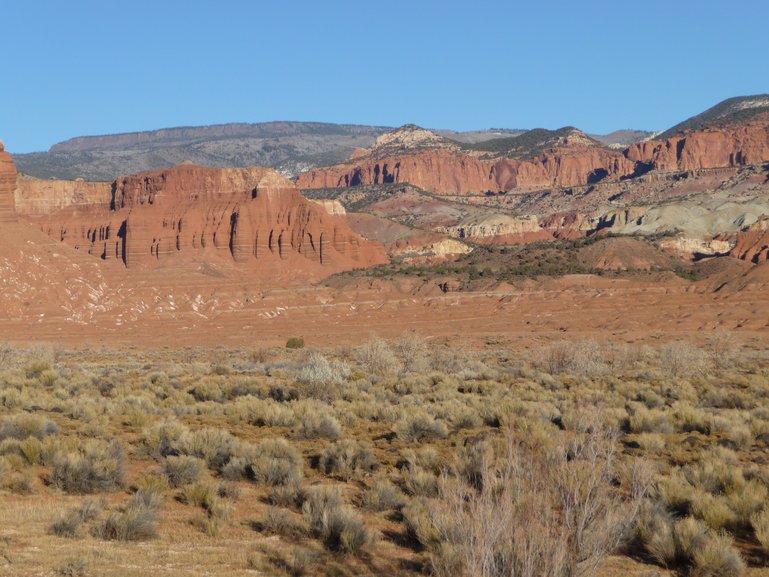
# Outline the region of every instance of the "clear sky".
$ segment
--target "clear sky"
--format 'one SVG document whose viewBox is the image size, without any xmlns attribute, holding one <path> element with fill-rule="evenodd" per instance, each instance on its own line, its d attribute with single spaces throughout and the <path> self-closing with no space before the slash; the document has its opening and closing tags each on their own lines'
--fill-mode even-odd
<svg viewBox="0 0 769 577">
<path fill-rule="evenodd" d="M 69 137 L 191 125 L 278 120 L 307 120 L 396 126 L 411 122 L 427 127 L 463 130 L 493 127 L 526 128 L 574 125 L 589 132 L 603 133 L 621 128 L 664 129 L 731 96 L 769 92 L 769 1 L 765 0 L 646 0 L 638 3 L 619 0 L 465 0 L 318 1 L 174 0 L 0 0 L 0 40 L 3 50 L 0 90 L 0 135 L 11 152 L 42 150 Z"/>
</svg>

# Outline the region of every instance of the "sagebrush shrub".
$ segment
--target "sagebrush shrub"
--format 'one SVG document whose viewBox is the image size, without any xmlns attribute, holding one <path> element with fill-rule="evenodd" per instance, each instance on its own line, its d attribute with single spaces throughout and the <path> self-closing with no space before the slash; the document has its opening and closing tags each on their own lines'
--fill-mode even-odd
<svg viewBox="0 0 769 577">
<path fill-rule="evenodd" d="M 327 475 L 331 475 L 350 480 L 356 471 L 372 471 L 376 464 L 376 458 L 370 443 L 348 439 L 344 439 L 331 444 L 322 452 L 319 463 L 319 468 Z"/>
<path fill-rule="evenodd" d="M 60 430 L 57 424 L 44 417 L 32 414 L 23 413 L 6 417 L 0 423 L 0 440 L 10 439 L 23 440 L 32 437 L 41 440 L 48 436 L 57 434 Z"/>
<path fill-rule="evenodd" d="M 361 516 L 343 503 L 340 493 L 333 488 L 320 486 L 309 490 L 303 506 L 303 511 L 311 533 L 322 541 L 325 547 L 330 550 L 354 554 L 360 553 L 374 543 L 376 539 L 375 535 L 365 525 Z"/>
<path fill-rule="evenodd" d="M 164 466 L 164 471 L 171 487 L 176 488 L 195 482 L 200 478 L 205 470 L 206 466 L 205 462 L 200 458 L 185 455 L 175 456 L 169 455 L 166 459 Z"/>
<path fill-rule="evenodd" d="M 297 485 L 303 477 L 303 461 L 301 456 L 298 452 L 286 439 L 265 439 L 250 447 L 238 463 L 242 468 L 241 475 L 258 484 L 274 485 Z"/>
<path fill-rule="evenodd" d="M 377 512 L 400 509 L 405 503 L 405 497 L 399 488 L 382 475 L 378 475 L 374 480 L 368 491 L 364 494 L 363 503 L 364 508 L 368 510 Z"/>
<path fill-rule="evenodd" d="M 69 493 L 81 494 L 112 491 L 121 488 L 124 483 L 124 453 L 122 447 L 118 441 L 109 442 L 93 440 L 83 444 L 78 452 L 57 452 L 52 459 L 52 469 L 50 479 L 52 485 Z"/>
<path fill-rule="evenodd" d="M 420 409 L 416 409 L 408 412 L 403 417 L 395 426 L 395 431 L 399 438 L 408 443 L 443 438 L 448 435 L 448 428 L 444 422 L 437 420 L 426 412 Z"/>
</svg>

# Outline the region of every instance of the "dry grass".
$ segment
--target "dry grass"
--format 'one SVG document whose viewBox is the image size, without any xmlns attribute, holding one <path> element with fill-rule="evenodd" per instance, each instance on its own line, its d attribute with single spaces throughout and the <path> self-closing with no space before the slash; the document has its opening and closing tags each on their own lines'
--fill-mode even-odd
<svg viewBox="0 0 769 577">
<path fill-rule="evenodd" d="M 418 574 L 485 575 L 476 563 L 485 558 L 502 567 L 519 567 L 525 551 L 547 563 L 527 574 L 588 574 L 621 545 L 639 558 L 683 574 L 733 576 L 744 571 L 743 553 L 756 566 L 769 560 L 757 552 L 769 539 L 766 509 L 769 475 L 758 460 L 769 445 L 769 365 L 763 351 L 731 347 L 716 338 L 704 348 L 680 342 L 634 352 L 630 347 L 594 342 L 547 344 L 534 351 L 497 347 L 456 349 L 409 334 L 392 343 L 375 338 L 357 348 L 316 351 L 259 350 L 115 351 L 82 352 L 10 349 L 0 370 L 0 556 L 0 574 L 171 575 L 414 575 Z M 633 532 L 629 526 L 643 490 L 638 462 L 651 463 L 657 472 Z M 589 521 L 580 537 L 564 534 L 572 514 Z M 584 419 L 585 407 L 598 407 L 600 415 L 592 424 Z"/>
</svg>

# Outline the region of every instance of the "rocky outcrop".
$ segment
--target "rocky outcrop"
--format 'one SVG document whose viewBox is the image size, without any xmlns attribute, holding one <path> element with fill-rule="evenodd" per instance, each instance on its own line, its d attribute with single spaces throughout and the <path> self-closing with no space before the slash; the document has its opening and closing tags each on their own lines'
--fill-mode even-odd
<svg viewBox="0 0 769 577">
<path fill-rule="evenodd" d="M 112 184 L 107 182 L 89 182 L 82 179 L 72 180 L 40 179 L 19 175 L 15 195 L 16 213 L 35 216 L 49 214 L 70 206 L 109 205 L 112 198 Z"/>
<path fill-rule="evenodd" d="M 335 199 L 311 199 L 311 201 L 323 208 L 328 214 L 336 216 L 343 216 L 347 214 L 346 210 L 340 201 Z"/>
<path fill-rule="evenodd" d="M 222 258 L 241 265 L 262 268 L 283 264 L 313 269 L 327 273 L 384 263 L 388 260 L 382 245 L 361 238 L 351 231 L 342 217 L 330 215 L 323 208 L 303 198 L 292 182 L 270 169 L 255 168 L 233 169 L 216 169 L 186 164 L 173 168 L 143 173 L 120 178 L 113 183 L 111 205 L 80 208 L 73 206 L 41 219 L 42 227 L 50 236 L 105 259 L 122 261 L 129 268 L 153 267 L 188 259 Z"/>
<path fill-rule="evenodd" d="M 769 261 L 769 217 L 760 220 L 745 230 L 736 235 L 734 241 L 734 247 L 729 255 L 750 262 L 757 263 Z"/>
<path fill-rule="evenodd" d="M 769 161 L 769 119 L 765 118 L 751 122 L 720 127 L 713 127 L 662 140 L 652 140 L 633 144 L 626 151 L 627 158 L 632 161 L 645 164 L 652 168 L 664 171 L 684 171 L 741 166 Z"/>
<path fill-rule="evenodd" d="M 586 214 L 574 211 L 553 214 L 546 216 L 540 220 L 539 224 L 541 228 L 549 232 L 554 238 L 565 239 L 575 239 L 584 237 L 595 230 L 596 219 Z"/>
<path fill-rule="evenodd" d="M 608 178 L 617 179 L 635 172 L 635 164 L 618 152 L 598 147 L 577 145 L 566 148 L 554 149 L 530 160 L 503 158 L 486 160 L 474 155 L 439 149 L 381 157 L 368 156 L 328 168 L 316 169 L 300 174 L 297 178 L 297 184 L 301 189 L 331 188 L 390 183 L 407 183 L 437 194 L 481 194 L 488 191 L 510 191 L 519 189 L 582 185 Z"/>
<path fill-rule="evenodd" d="M 15 220 L 14 199 L 14 194 L 16 187 L 17 172 L 11 155 L 5 151 L 2 141 L 0 141 L 0 222 L 5 222 Z"/>
<path fill-rule="evenodd" d="M 499 214 L 478 219 L 471 219 L 454 226 L 438 229 L 443 233 L 455 238 L 466 239 L 475 239 L 487 237 L 510 236 L 533 236 L 540 236 L 544 239 L 553 237 L 548 234 L 541 235 L 546 231 L 541 228 L 537 217 L 532 216 L 515 217 Z"/>
</svg>

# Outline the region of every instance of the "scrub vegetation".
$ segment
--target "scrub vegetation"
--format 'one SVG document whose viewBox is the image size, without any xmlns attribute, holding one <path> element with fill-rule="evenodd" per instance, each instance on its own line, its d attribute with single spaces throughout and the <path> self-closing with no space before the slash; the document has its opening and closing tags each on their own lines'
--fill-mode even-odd
<svg viewBox="0 0 769 577">
<path fill-rule="evenodd" d="M 408 334 L 393 342 L 374 337 L 359 345 L 324 350 L 311 348 L 64 351 L 49 347 L 26 349 L 4 346 L 0 354 L 0 575 L 124 575 L 137 572 L 161 575 L 392 575 L 568 577 L 627 573 L 735 577 L 769 566 L 769 472 L 765 457 L 769 441 L 769 354 L 759 347 L 735 346 L 731 334 L 714 334 L 700 342 L 666 341 L 653 346 L 592 341 L 550 341 L 519 348 L 490 341 L 470 346 Z"/>
</svg>

